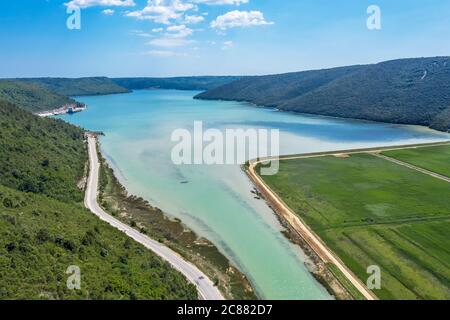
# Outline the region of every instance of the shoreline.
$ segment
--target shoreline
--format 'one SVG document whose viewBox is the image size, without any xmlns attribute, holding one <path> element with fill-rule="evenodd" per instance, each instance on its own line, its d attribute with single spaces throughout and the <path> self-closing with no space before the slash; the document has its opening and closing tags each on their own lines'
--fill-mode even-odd
<svg viewBox="0 0 450 320">
<path fill-rule="evenodd" d="M 360 298 L 353 296 L 350 292 L 339 280 L 337 276 L 333 274 L 329 268 L 330 261 L 323 258 L 314 245 L 311 245 L 310 238 L 298 230 L 286 214 L 280 213 L 283 211 L 280 206 L 274 200 L 269 192 L 265 191 L 264 182 L 259 182 L 257 176 L 253 175 L 249 169 L 245 167 L 244 171 L 247 176 L 254 185 L 257 195 L 265 201 L 285 230 L 281 231 L 284 237 L 293 244 L 298 246 L 300 251 L 304 253 L 308 260 L 304 263 L 308 271 L 336 300 L 359 300 Z"/>
<path fill-rule="evenodd" d="M 86 134 L 89 159 L 89 171 L 84 201 L 85 207 L 100 219 L 126 234 L 128 237 L 133 239 L 163 259 L 176 270 L 183 274 L 187 281 L 191 282 L 197 289 L 197 293 L 199 297 L 205 300 L 225 300 L 215 283 L 197 268 L 192 262 L 188 261 L 180 255 L 166 246 L 162 243 L 152 239 L 143 233 L 120 221 L 102 209 L 98 203 L 101 164 L 99 160 L 99 154 L 97 145 L 98 141 L 95 134 L 90 133 Z"/>
<path fill-rule="evenodd" d="M 198 268 L 217 284 L 225 299 L 244 300 L 251 300 L 260 299 L 248 278 L 224 255 L 220 252 L 216 246 L 206 238 L 199 236 L 182 223 L 180 219 L 171 217 L 158 208 L 152 206 L 147 200 L 130 194 L 117 177 L 115 172 L 108 163 L 108 158 L 103 156 L 99 146 L 98 150 L 100 167 L 99 205 L 117 219 L 146 235 L 165 245 Z M 101 143 L 97 139 L 97 144 Z"/>
<path fill-rule="evenodd" d="M 66 114 L 72 114 L 84 111 L 87 109 L 87 106 L 83 104 L 77 104 L 73 103 L 75 104 L 70 104 L 54 109 L 35 113 L 35 115 L 39 116 L 40 117 L 45 117 L 61 115 Z"/>
<path fill-rule="evenodd" d="M 340 119 L 344 121 L 347 119 L 343 118 L 338 118 L 336 119 Z M 425 127 L 422 127 L 425 131 L 425 129 L 428 130 L 432 130 Z M 323 283 L 323 282 L 319 277 L 319 281 Z M 429 143 L 431 144 L 435 144 L 435 142 L 431 142 L 433 143 Z M 333 153 L 337 151 L 332 151 L 334 152 L 330 152 Z M 348 150 L 351 151 L 355 151 L 353 150 Z M 284 157 L 288 157 L 290 156 L 286 156 Z M 286 227 L 285 223 L 284 226 Z M 327 116 L 322 116 L 325 117 Z M 361 120 L 356 120 L 359 121 Z M 158 91 L 157 89 L 156 91 Z M 377 147 L 376 149 L 378 149 Z M 365 148 L 364 150 L 366 150 Z"/>
<path fill-rule="evenodd" d="M 340 299 L 341 289 L 345 290 L 347 294 L 354 297 L 349 290 L 330 267 L 335 268 L 353 284 L 353 289 L 357 289 L 366 299 L 373 300 L 379 299 L 373 293 L 368 291 L 365 286 L 343 262 L 309 226 L 291 209 L 284 202 L 263 180 L 257 172 L 257 166 L 262 162 L 274 158 L 261 158 L 263 159 L 250 160 L 242 167 L 250 181 L 254 184 L 256 192 L 263 198 L 286 229 L 286 231 L 282 232 L 287 239 L 300 246 L 300 248 L 312 261 L 314 265 L 310 271 L 316 279 L 326 287 L 336 298 Z M 450 144 L 450 140 L 440 142 L 394 146 L 360 149 L 332 151 L 281 156 L 278 160 L 286 160 L 304 158 L 309 158 L 343 154 L 354 154 L 368 152 L 385 151 L 446 145 Z M 340 284 L 340 288 L 336 286 L 335 280 Z"/>
<path fill-rule="evenodd" d="M 374 120 L 362 118 L 342 117 L 337 116 L 311 113 L 301 112 L 279 109 L 279 107 L 275 105 L 260 105 L 256 103 L 247 100 L 231 99 L 223 99 L 205 98 L 194 96 L 192 99 L 202 101 L 213 101 L 234 102 L 245 103 L 252 107 L 257 108 L 269 109 L 276 112 L 291 113 L 289 114 L 308 116 L 321 117 L 338 120 L 349 120 L 361 122 L 381 124 L 392 125 L 406 126 L 410 126 L 419 127 L 434 131 L 445 134 L 449 134 L 450 130 L 445 131 L 436 129 L 426 125 L 420 124 L 407 123 L 397 122 L 390 122 Z M 205 90 L 201 93 L 206 92 Z"/>
</svg>

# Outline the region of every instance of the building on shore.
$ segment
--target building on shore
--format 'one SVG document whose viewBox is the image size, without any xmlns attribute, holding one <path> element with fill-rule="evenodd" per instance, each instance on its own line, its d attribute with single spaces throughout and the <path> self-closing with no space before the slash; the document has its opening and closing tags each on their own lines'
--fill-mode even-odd
<svg viewBox="0 0 450 320">
<path fill-rule="evenodd" d="M 74 103 L 72 104 L 67 104 L 59 108 L 53 110 L 42 112 L 37 113 L 38 116 L 45 117 L 64 114 L 72 114 L 77 113 L 83 111 L 87 109 L 87 105 L 80 103 Z"/>
</svg>

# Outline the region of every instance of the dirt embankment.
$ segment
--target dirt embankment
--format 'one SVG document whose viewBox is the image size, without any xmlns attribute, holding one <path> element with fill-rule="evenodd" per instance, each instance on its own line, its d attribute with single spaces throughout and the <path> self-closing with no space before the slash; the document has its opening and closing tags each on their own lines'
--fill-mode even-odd
<svg viewBox="0 0 450 320">
<path fill-rule="evenodd" d="M 212 279 L 227 299 L 245 300 L 258 298 L 246 276 L 242 273 L 208 240 L 197 236 L 194 232 L 190 230 L 178 219 L 171 219 L 161 210 L 150 205 L 148 201 L 128 194 L 104 159 L 100 158 L 101 163 L 100 178 L 100 189 L 99 202 L 105 211 L 111 213 L 114 217 L 167 246 L 195 265 L 211 279 Z"/>
<path fill-rule="evenodd" d="M 300 219 L 265 183 L 256 171 L 257 162 L 253 162 L 248 165 L 245 170 L 248 176 L 255 185 L 259 196 L 265 199 L 270 207 L 274 210 L 281 223 L 287 230 L 285 234 L 290 240 L 300 246 L 311 261 L 307 265 L 309 269 L 318 280 L 338 299 L 353 299 L 352 294 L 346 288 L 330 270 L 327 266 L 331 264 L 335 265 L 355 288 L 367 299 L 372 300 L 376 298 L 337 257 L 320 239 L 317 235 L 304 224 Z"/>
</svg>

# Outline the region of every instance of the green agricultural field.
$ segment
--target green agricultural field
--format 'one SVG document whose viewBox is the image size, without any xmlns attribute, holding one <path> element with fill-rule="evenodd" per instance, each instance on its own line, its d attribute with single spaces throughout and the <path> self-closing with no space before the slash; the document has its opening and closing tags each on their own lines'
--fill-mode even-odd
<svg viewBox="0 0 450 320">
<path fill-rule="evenodd" d="M 450 239 L 448 235 L 450 231 L 450 184 L 432 177 L 376 157 L 369 154 L 353 154 L 349 158 L 329 156 L 282 161 L 278 175 L 263 177 L 273 190 L 279 194 L 284 200 L 328 245 L 364 283 L 369 276 L 366 271 L 368 266 L 378 265 L 382 272 L 382 289 L 373 291 L 380 299 L 450 299 Z"/>
<path fill-rule="evenodd" d="M 450 145 L 444 145 L 440 146 L 430 147 L 411 149 L 405 149 L 393 151 L 384 152 L 383 154 L 390 157 L 403 161 L 428 170 L 450 177 Z"/>
</svg>

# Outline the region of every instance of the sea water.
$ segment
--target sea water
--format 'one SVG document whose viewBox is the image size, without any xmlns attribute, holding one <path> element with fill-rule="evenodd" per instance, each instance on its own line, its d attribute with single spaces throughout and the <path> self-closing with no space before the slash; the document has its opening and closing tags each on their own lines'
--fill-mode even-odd
<svg viewBox="0 0 450 320">
<path fill-rule="evenodd" d="M 280 130 L 280 149 L 282 154 L 288 154 L 431 142 L 450 138 L 450 135 L 415 126 L 405 126 L 280 112 L 274 109 L 256 107 L 248 103 L 194 100 L 193 96 L 199 92 L 167 90 L 141 90 L 126 94 L 86 97 L 77 97 L 77 100 L 87 104 L 88 110 L 77 114 L 62 116 L 65 120 L 91 130 L 101 131 L 106 134 L 101 139 L 102 150 L 123 184 L 131 193 L 146 199 L 172 216 L 180 219 L 190 228 L 211 241 L 243 272 L 247 275 L 260 297 L 271 299 L 332 299 L 322 285 L 318 283 L 305 266 L 306 259 L 299 247 L 292 244 L 281 233 L 282 228 L 271 210 L 264 201 L 255 198 L 252 184 L 238 165 L 174 165 L 171 159 L 171 151 L 175 144 L 171 139 L 172 131 L 182 128 L 192 130 L 195 121 L 203 121 L 204 128 L 259 128 Z"/>
</svg>

